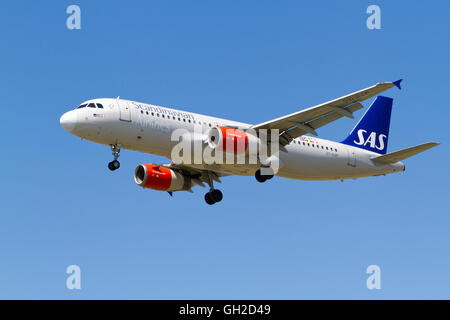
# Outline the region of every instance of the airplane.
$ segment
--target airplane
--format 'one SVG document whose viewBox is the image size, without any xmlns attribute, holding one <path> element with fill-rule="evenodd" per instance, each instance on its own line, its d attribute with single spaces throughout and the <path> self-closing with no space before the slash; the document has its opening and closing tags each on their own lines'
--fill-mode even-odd
<svg viewBox="0 0 450 320">
<path fill-rule="evenodd" d="M 387 154 L 390 122 L 393 99 L 378 94 L 394 87 L 401 89 L 401 79 L 393 82 L 383 82 L 327 102 L 284 116 L 255 125 L 218 118 L 170 108 L 117 98 L 103 98 L 88 100 L 61 116 L 60 123 L 65 130 L 83 139 L 111 147 L 113 160 L 107 164 L 111 172 L 121 167 L 118 160 L 121 149 L 131 150 L 163 156 L 173 161 L 168 164 L 140 164 L 135 168 L 134 177 L 136 184 L 142 187 L 167 192 L 171 195 L 176 191 L 192 191 L 192 187 L 209 185 L 209 189 L 204 196 L 205 202 L 210 205 L 220 202 L 223 198 L 222 192 L 214 187 L 214 182 L 221 183 L 220 178 L 231 175 L 253 176 L 261 183 L 271 179 L 275 176 L 300 180 L 340 180 L 383 175 L 405 171 L 403 160 L 438 145 L 436 142 L 429 142 Z M 268 157 L 259 159 L 255 162 L 235 163 L 212 162 L 205 159 L 195 162 L 174 162 L 172 150 L 178 142 L 173 140 L 172 135 L 179 128 L 194 135 L 194 140 L 199 141 L 202 149 L 208 148 L 217 151 L 230 141 L 233 148 L 225 148 L 225 153 L 230 154 L 235 158 L 241 153 L 249 155 L 248 143 L 254 141 L 261 146 L 276 141 L 274 151 L 268 147 Z M 343 142 L 336 142 L 318 138 L 316 130 L 343 117 L 354 119 L 353 113 L 363 108 L 362 101 L 377 96 L 362 117 Z M 262 141 L 262 129 L 272 133 L 271 139 Z M 235 149 L 238 141 L 244 141 L 239 150 Z M 276 162 L 277 168 L 273 168 Z"/>
</svg>

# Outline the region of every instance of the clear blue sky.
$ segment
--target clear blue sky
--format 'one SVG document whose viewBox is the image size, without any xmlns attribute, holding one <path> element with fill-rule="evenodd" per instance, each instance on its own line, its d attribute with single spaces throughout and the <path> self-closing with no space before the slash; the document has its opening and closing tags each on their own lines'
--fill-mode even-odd
<svg viewBox="0 0 450 320">
<path fill-rule="evenodd" d="M 156 1 L 3 1 L 0 6 L 0 76 L 2 123 L 0 206 L 0 298 L 288 298 L 450 298 L 449 115 L 449 2 L 369 1 Z M 406 161 L 406 173 L 340 182 L 305 182 L 276 178 L 262 185 L 252 177 L 229 177 L 223 179 L 224 202 L 211 207 L 203 202 L 204 189 L 196 188 L 194 194 L 176 193 L 172 199 L 165 193 L 140 189 L 132 179 L 136 164 L 167 161 L 159 157 L 123 150 L 120 170 L 111 173 L 106 166 L 112 157 L 108 148 L 81 140 L 63 130 L 58 123 L 61 114 L 87 99 L 99 97 L 121 97 L 255 124 L 332 99 L 383 81 L 393 81 L 404 77 L 403 90 L 392 89 L 385 94 L 394 99 L 388 152 L 429 141 L 439 141 L 442 145 Z M 343 119 L 319 130 L 319 137 L 340 141 L 347 135 L 357 120 Z M 366 267 L 374 263 L 382 267 L 382 289 L 371 291 L 366 288 Z M 82 289 L 70 291 L 65 288 L 67 265 L 80 265 L 82 273 Z M 381 6 L 382 30 L 366 29 L 366 7 L 372 3 Z M 81 30 L 66 29 L 66 8 L 73 3 L 81 7 Z"/>
</svg>

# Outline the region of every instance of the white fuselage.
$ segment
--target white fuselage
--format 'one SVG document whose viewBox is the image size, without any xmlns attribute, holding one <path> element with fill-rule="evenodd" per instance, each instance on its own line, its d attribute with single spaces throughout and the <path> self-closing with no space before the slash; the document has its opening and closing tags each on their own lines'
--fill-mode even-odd
<svg viewBox="0 0 450 320">
<path fill-rule="evenodd" d="M 172 147 L 178 142 L 171 140 L 172 132 L 177 129 L 184 129 L 190 132 L 201 130 L 205 132 L 214 127 L 219 126 L 248 128 L 252 125 L 158 106 L 126 100 L 105 98 L 86 101 L 102 104 L 103 109 L 86 107 L 67 112 L 64 116 L 64 127 L 73 134 L 87 140 L 106 145 L 120 144 L 122 148 L 171 158 Z M 307 136 L 303 136 L 293 140 L 290 144 L 285 146 L 287 152 L 279 151 L 280 168 L 276 175 L 282 177 L 304 180 L 329 180 L 354 178 L 387 174 L 404 170 L 404 165 L 400 162 L 392 164 L 376 164 L 370 159 L 380 155 L 379 154 L 362 149 L 331 141 Z M 246 164 L 238 165 L 201 163 L 190 165 L 194 167 L 228 174 L 245 175 L 254 175 L 255 171 L 260 168 L 260 164 Z"/>
</svg>

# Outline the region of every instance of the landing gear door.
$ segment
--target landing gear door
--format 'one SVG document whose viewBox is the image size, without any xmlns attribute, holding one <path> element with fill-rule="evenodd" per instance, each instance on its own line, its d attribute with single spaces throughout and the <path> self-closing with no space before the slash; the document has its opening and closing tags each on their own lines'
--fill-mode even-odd
<svg viewBox="0 0 450 320">
<path fill-rule="evenodd" d="M 119 107 L 120 115 L 119 119 L 123 121 L 131 122 L 131 111 L 127 101 L 117 99 L 118 107 Z"/>
<path fill-rule="evenodd" d="M 355 151 L 350 147 L 345 148 L 347 149 L 348 158 L 347 165 L 351 167 L 356 167 L 356 156 Z"/>
</svg>

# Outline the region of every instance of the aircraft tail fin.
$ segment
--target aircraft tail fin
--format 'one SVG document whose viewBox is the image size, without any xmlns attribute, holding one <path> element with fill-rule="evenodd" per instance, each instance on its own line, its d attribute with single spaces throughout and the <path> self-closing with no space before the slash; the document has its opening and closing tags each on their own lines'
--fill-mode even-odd
<svg viewBox="0 0 450 320">
<path fill-rule="evenodd" d="M 394 152 L 389 153 L 384 155 L 373 158 L 371 160 L 378 163 L 384 164 L 395 163 L 415 155 L 436 146 L 440 144 L 439 143 L 433 142 L 429 142 L 427 143 L 415 146 Z"/>
<path fill-rule="evenodd" d="M 360 120 L 350 133 L 349 136 L 341 143 L 375 152 L 381 154 L 386 154 L 388 141 L 390 122 L 393 99 L 385 96 L 377 96 L 374 101 Z"/>
</svg>

